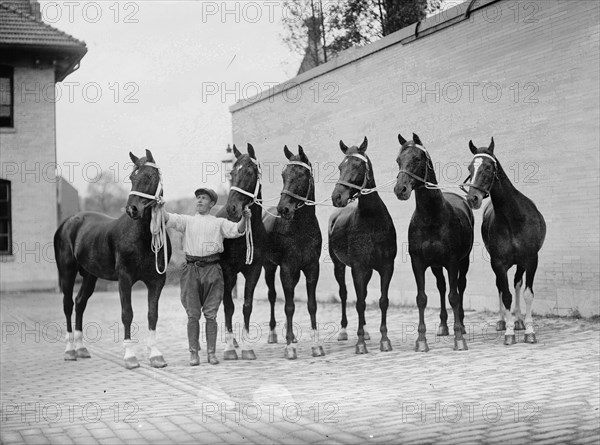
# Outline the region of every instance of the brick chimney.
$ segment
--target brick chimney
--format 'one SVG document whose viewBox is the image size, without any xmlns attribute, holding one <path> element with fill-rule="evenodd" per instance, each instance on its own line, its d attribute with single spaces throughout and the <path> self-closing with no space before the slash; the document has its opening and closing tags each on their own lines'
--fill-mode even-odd
<svg viewBox="0 0 600 445">
<path fill-rule="evenodd" d="M 41 20 L 41 13 L 40 6 L 37 0 L 1 0 L 3 4 L 10 6 L 24 13 L 34 16 L 37 20 Z"/>
</svg>

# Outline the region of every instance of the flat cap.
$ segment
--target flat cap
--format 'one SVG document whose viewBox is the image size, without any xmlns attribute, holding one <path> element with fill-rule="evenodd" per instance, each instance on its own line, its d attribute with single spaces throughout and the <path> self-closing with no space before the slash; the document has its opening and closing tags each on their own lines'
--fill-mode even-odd
<svg viewBox="0 0 600 445">
<path fill-rule="evenodd" d="M 211 199 L 212 201 L 216 203 L 218 199 L 217 193 L 213 190 L 214 189 L 201 187 L 196 190 L 195 193 L 196 198 L 203 194 L 208 195 Z"/>
</svg>

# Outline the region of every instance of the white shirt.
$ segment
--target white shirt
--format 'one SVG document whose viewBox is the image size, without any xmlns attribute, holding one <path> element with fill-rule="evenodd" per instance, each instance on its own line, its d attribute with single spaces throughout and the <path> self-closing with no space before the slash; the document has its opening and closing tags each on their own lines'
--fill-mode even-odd
<svg viewBox="0 0 600 445">
<path fill-rule="evenodd" d="M 223 252 L 224 249 L 223 244 L 223 238 L 236 238 L 244 234 L 238 232 L 238 223 L 232 222 L 223 218 L 218 218 L 212 215 L 203 215 L 197 214 L 193 216 L 168 213 L 169 216 L 167 224 L 167 228 L 172 228 L 183 233 L 183 250 L 185 254 L 195 256 L 201 257 Z"/>
</svg>

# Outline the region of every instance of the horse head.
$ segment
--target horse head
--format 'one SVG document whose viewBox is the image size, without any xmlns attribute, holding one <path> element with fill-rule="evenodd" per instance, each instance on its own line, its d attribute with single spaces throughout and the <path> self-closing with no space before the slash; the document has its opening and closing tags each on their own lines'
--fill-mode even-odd
<svg viewBox="0 0 600 445">
<path fill-rule="evenodd" d="M 498 169 L 498 162 L 494 154 L 494 140 L 492 136 L 490 146 L 486 148 L 479 148 L 475 147 L 472 141 L 469 141 L 469 148 L 474 156 L 468 168 L 470 173 L 471 182 L 468 185 L 469 189 L 467 195 L 467 201 L 471 208 L 476 209 L 480 209 L 483 199 L 488 197 L 497 177 Z"/>
<path fill-rule="evenodd" d="M 372 169 L 370 161 L 365 154 L 368 144 L 367 136 L 359 147 L 354 146 L 348 147 L 340 140 L 340 148 L 345 156 L 344 160 L 339 164 L 340 177 L 333 190 L 331 197 L 334 207 L 346 207 L 349 201 L 358 197 L 361 191 L 367 186 L 368 182 L 373 180 Z"/>
<path fill-rule="evenodd" d="M 226 205 L 227 214 L 229 219 L 236 222 L 241 219 L 243 208 L 252 204 L 259 194 L 261 185 L 260 183 L 261 173 L 259 164 L 256 158 L 254 149 L 252 145 L 248 143 L 247 150 L 247 154 L 242 154 L 234 144 L 233 150 L 236 160 L 232 168 L 231 175 L 231 184 L 230 191 Z"/>
<path fill-rule="evenodd" d="M 288 160 L 290 161 L 283 170 L 282 174 L 283 182 L 283 190 L 277 208 L 278 213 L 285 219 L 292 220 L 296 209 L 303 207 L 311 196 L 314 198 L 314 181 L 312 171 L 312 166 L 303 149 L 299 144 L 298 149 L 298 154 L 295 155 L 284 145 L 284 153 Z"/>
<path fill-rule="evenodd" d="M 396 160 L 399 168 L 396 184 L 393 191 L 399 200 L 407 200 L 410 198 L 412 191 L 425 185 L 428 180 L 428 171 L 433 169 L 429 155 L 417 134 L 413 133 L 413 139 L 409 142 L 398 133 L 398 138 L 401 148 Z"/>
<path fill-rule="evenodd" d="M 134 168 L 130 176 L 132 185 L 126 207 L 126 213 L 134 220 L 142 217 L 146 208 L 157 204 L 162 196 L 162 185 L 160 172 L 150 151 L 146 149 L 146 156 L 141 158 L 137 157 L 130 152 L 129 155 L 134 164 Z"/>
</svg>

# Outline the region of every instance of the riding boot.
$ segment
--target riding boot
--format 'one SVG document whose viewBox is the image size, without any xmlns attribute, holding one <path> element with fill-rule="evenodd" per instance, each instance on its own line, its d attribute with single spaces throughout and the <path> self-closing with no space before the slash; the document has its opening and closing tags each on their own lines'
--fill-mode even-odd
<svg viewBox="0 0 600 445">
<path fill-rule="evenodd" d="M 190 366 L 195 366 L 199 365 L 200 361 L 198 354 L 199 349 L 200 351 L 199 338 L 200 331 L 199 326 L 199 320 L 190 319 L 188 318 L 187 330 L 190 355 Z"/>
<path fill-rule="evenodd" d="M 207 358 L 209 363 L 215 365 L 219 363 L 219 362 L 216 356 L 216 342 L 218 329 L 216 320 L 212 319 L 206 319 L 206 327 L 207 349 Z"/>
</svg>

